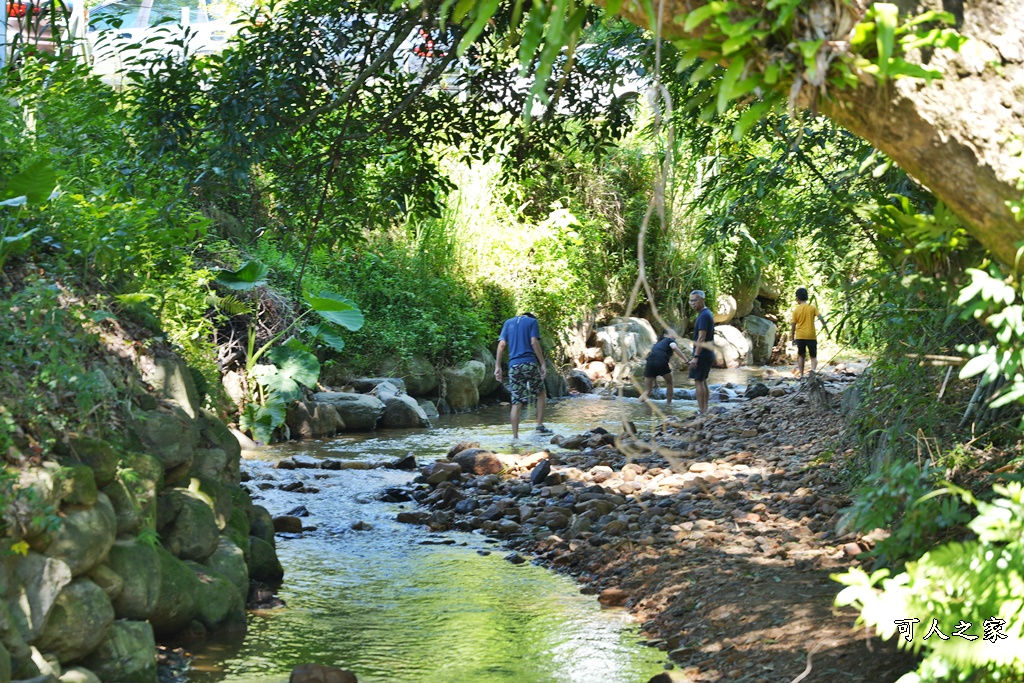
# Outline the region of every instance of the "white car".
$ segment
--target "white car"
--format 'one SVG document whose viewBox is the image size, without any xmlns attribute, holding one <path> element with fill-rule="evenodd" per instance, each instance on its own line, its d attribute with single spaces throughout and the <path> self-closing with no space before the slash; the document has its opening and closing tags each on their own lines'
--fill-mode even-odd
<svg viewBox="0 0 1024 683">
<path fill-rule="evenodd" d="M 226 46 L 228 39 L 237 32 L 232 19 L 223 3 L 208 3 L 203 0 L 108 0 L 89 10 L 89 27 L 88 38 L 94 70 L 107 79 L 120 80 L 118 76 L 128 70 L 137 69 L 145 58 L 170 53 L 181 54 L 186 44 L 190 53 L 200 55 L 218 52 Z"/>
</svg>

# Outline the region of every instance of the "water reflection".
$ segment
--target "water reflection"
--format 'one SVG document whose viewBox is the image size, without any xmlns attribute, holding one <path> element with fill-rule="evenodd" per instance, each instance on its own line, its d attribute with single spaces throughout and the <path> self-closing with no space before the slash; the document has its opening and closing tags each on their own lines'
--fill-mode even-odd
<svg viewBox="0 0 1024 683">
<path fill-rule="evenodd" d="M 318 528 L 302 537 L 278 540 L 278 552 L 287 574 L 280 594 L 288 607 L 249 615 L 249 631 L 244 641 L 192 644 L 195 657 L 190 680 L 196 683 L 280 683 L 297 664 L 316 662 L 352 670 L 362 683 L 522 683 L 575 682 L 632 683 L 646 680 L 662 669 L 664 654 L 640 644 L 625 612 L 600 609 L 592 596 L 581 596 L 571 580 L 530 564 L 514 565 L 502 559 L 505 553 L 478 534 L 449 533 L 433 538 L 421 528 L 394 522 L 397 513 L 412 506 L 377 502 L 374 492 L 409 482 L 413 474 L 389 469 L 272 471 L 272 462 L 291 454 L 379 462 L 414 453 L 421 461 L 443 456 L 456 441 L 473 440 L 495 449 L 509 445 L 508 407 L 494 406 L 477 412 L 441 418 L 431 430 L 392 430 L 320 441 L 282 444 L 246 464 L 255 479 L 296 476 L 321 489 L 319 494 L 296 494 L 273 489 L 259 493 L 258 502 L 277 515 L 304 504 L 311 515 L 303 521 Z M 612 431 L 624 420 L 650 420 L 651 409 L 634 399 L 604 400 L 580 397 L 551 404 L 547 422 L 558 433 L 571 434 L 600 425 Z M 692 401 L 674 401 L 672 413 L 684 415 L 695 410 Z M 522 434 L 544 446 L 551 437 L 529 437 L 528 420 Z M 746 376 L 712 380 L 746 382 Z M 352 530 L 357 521 L 370 529 Z M 447 540 L 453 545 L 422 545 Z"/>
</svg>

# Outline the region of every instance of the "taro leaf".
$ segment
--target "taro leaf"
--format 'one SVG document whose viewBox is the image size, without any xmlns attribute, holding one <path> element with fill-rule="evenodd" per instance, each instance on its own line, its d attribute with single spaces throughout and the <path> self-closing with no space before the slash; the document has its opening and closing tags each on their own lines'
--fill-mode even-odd
<svg viewBox="0 0 1024 683">
<path fill-rule="evenodd" d="M 220 285 L 236 291 L 247 291 L 266 283 L 269 269 L 266 265 L 258 261 L 251 260 L 236 271 L 219 270 L 214 280 Z"/>
<path fill-rule="evenodd" d="M 25 196 L 29 204 L 38 204 L 47 200 L 56 185 L 56 176 L 50 161 L 41 160 L 35 162 L 11 177 L 1 194 L 6 198 Z"/>
<path fill-rule="evenodd" d="M 333 349 L 340 352 L 344 347 L 345 342 L 343 338 L 334 332 L 325 324 L 321 323 L 313 326 L 309 326 L 305 328 L 306 333 Z"/>
<path fill-rule="evenodd" d="M 267 355 L 269 359 L 276 364 L 282 374 L 303 385 L 311 388 L 315 386 L 319 377 L 320 363 L 313 354 L 308 351 L 290 345 L 276 347 L 270 350 Z"/>
<path fill-rule="evenodd" d="M 22 254 L 26 252 L 31 244 L 31 236 L 38 231 L 37 227 L 16 235 L 8 236 L 4 236 L 2 240 L 2 247 L 0 247 L 0 253 L 9 254 Z"/>
<path fill-rule="evenodd" d="M 319 296 L 308 296 L 307 300 L 313 309 L 322 317 L 329 322 L 339 325 L 353 331 L 359 330 L 363 326 L 364 316 L 353 301 L 342 296 L 325 290 L 321 292 Z"/>
<path fill-rule="evenodd" d="M 291 377 L 274 365 L 258 364 L 252 368 L 251 374 L 267 391 L 272 392 L 283 402 L 289 402 L 300 399 L 302 394 L 300 385 Z"/>
<path fill-rule="evenodd" d="M 250 431 L 255 441 L 269 443 L 272 439 L 273 431 L 284 422 L 285 409 L 282 402 L 270 400 L 266 406 L 260 406 L 254 403 L 247 404 L 239 419 L 239 424 L 243 431 Z"/>
</svg>

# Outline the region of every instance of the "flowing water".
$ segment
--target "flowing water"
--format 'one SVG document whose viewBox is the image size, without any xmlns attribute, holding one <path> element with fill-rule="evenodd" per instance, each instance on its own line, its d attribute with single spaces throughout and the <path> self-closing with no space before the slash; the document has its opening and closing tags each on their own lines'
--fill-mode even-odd
<svg viewBox="0 0 1024 683">
<path fill-rule="evenodd" d="M 249 630 L 243 642 L 212 641 L 188 645 L 194 657 L 189 679 L 194 683 L 282 683 L 299 663 L 322 663 L 353 671 L 361 683 L 592 683 L 642 683 L 663 669 L 665 654 L 642 643 L 626 611 L 601 609 L 594 596 L 581 595 L 572 580 L 529 563 L 513 565 L 493 539 L 470 533 L 431 534 L 422 527 L 396 523 L 395 514 L 416 504 L 382 503 L 375 498 L 383 488 L 408 484 L 416 474 L 387 469 L 273 471 L 273 462 L 294 454 L 375 463 L 415 454 L 420 463 L 441 457 L 457 441 L 474 440 L 489 448 L 509 452 L 508 407 L 494 406 L 472 413 L 441 417 L 430 430 L 383 430 L 377 433 L 277 445 L 244 464 L 256 484 L 264 477 L 299 477 L 320 489 L 320 493 L 300 494 L 271 489 L 253 496 L 275 516 L 305 504 L 310 514 L 303 523 L 317 528 L 296 538 L 278 538 L 277 550 L 287 576 L 279 594 L 287 606 L 249 614 Z M 652 419 L 650 409 L 634 399 L 605 400 L 588 395 L 550 403 L 545 422 L 557 433 L 568 435 L 599 426 L 618 432 L 623 419 L 633 420 L 641 430 Z M 533 436 L 530 412 L 521 429 L 522 449 L 546 445 L 551 437 Z M 749 373 L 717 371 L 712 382 L 745 381 Z M 670 413 L 682 416 L 694 412 L 694 401 L 674 400 Z"/>
</svg>

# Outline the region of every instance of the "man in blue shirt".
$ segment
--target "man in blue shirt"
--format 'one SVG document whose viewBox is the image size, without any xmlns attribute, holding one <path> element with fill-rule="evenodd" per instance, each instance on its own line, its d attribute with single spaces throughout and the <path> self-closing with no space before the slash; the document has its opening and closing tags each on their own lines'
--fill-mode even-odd
<svg viewBox="0 0 1024 683">
<path fill-rule="evenodd" d="M 695 324 L 693 354 L 690 361 L 689 377 L 694 379 L 696 400 L 698 404 L 698 413 L 703 414 L 707 412 L 709 399 L 709 389 L 707 380 L 714 357 L 714 320 L 712 314 L 705 304 L 705 293 L 701 290 L 695 290 L 689 294 L 689 304 L 698 314 Z"/>
<path fill-rule="evenodd" d="M 494 377 L 500 384 L 503 379 L 502 360 L 506 346 L 509 351 L 509 378 L 508 389 L 511 395 L 510 420 L 514 439 L 518 439 L 518 429 L 523 406 L 536 396 L 537 403 L 537 420 L 536 431 L 541 434 L 550 434 L 551 430 L 544 426 L 543 417 L 546 404 L 546 364 L 540 344 L 539 327 L 535 316 L 531 313 L 526 313 L 504 321 L 495 355 L 496 359 Z"/>
</svg>

